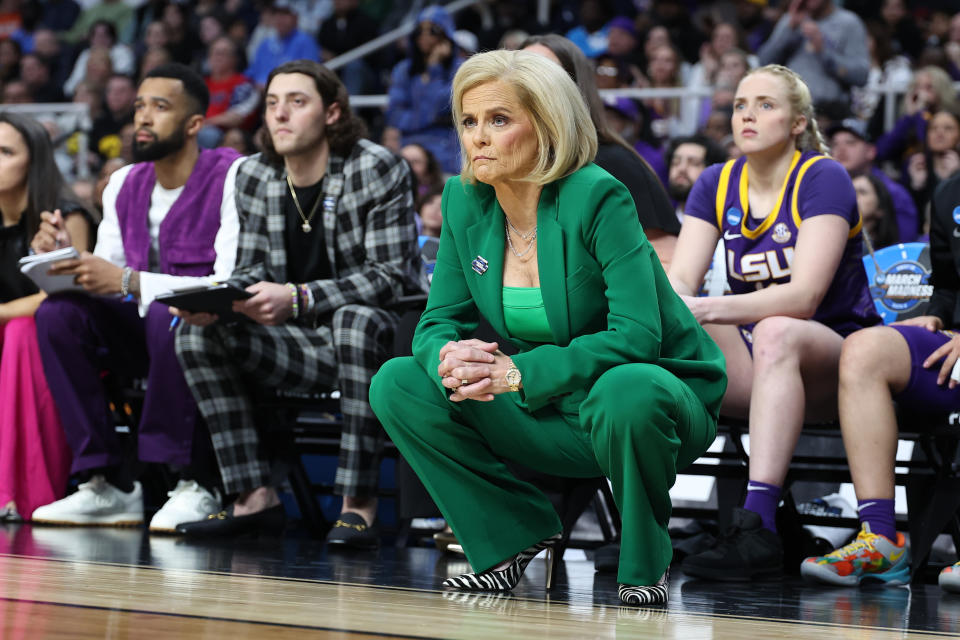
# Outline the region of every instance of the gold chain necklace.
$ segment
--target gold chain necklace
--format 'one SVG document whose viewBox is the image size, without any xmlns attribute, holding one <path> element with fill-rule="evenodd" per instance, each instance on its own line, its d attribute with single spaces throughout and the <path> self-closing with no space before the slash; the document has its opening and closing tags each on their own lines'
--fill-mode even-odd
<svg viewBox="0 0 960 640">
<path fill-rule="evenodd" d="M 310 212 L 309 216 L 305 216 L 301 207 L 290 176 L 288 173 L 286 180 L 296 208 L 303 222 L 301 228 L 304 233 L 309 233 L 312 231 L 312 227 L 310 223 L 315 215 L 322 197 L 322 192 L 318 195 Z"/>
<path fill-rule="evenodd" d="M 522 251 L 518 252 L 513 243 L 510 231 L 512 225 L 509 224 L 509 220 L 506 221 L 505 226 L 506 237 L 509 248 L 516 257 L 521 258 L 531 251 L 536 240 L 537 234 L 536 226 L 532 232 L 528 233 L 528 246 Z M 527 237 L 525 237 L 517 231 L 518 235 L 527 240 Z"/>
</svg>

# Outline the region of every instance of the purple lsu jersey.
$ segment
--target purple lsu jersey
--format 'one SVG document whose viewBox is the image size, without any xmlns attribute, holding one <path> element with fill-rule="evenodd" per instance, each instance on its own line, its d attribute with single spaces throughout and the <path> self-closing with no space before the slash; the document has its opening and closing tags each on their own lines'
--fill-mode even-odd
<svg viewBox="0 0 960 640">
<path fill-rule="evenodd" d="M 704 170 L 691 191 L 684 213 L 717 225 L 724 242 L 728 283 L 733 294 L 742 294 L 790 281 L 796 240 L 802 221 L 818 215 L 838 215 L 848 222 L 850 229 L 843 256 L 827 292 L 812 318 L 845 336 L 858 329 L 880 323 L 871 298 L 861 259 L 862 251 L 861 221 L 851 180 L 845 169 L 833 159 L 814 151 L 796 151 L 777 202 L 764 219 L 750 216 L 748 198 L 749 170 L 745 157 L 712 166 Z"/>
</svg>

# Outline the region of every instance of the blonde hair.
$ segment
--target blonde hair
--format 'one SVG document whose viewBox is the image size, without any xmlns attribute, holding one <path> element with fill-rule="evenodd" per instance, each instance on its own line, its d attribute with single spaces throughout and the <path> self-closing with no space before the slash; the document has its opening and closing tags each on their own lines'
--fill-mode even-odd
<svg viewBox="0 0 960 640">
<path fill-rule="evenodd" d="M 954 112 L 959 112 L 956 93 L 953 87 L 953 82 L 949 75 L 942 68 L 935 66 L 925 66 L 915 71 L 901 104 L 901 113 L 905 113 L 907 101 L 916 88 L 919 76 L 924 73 L 930 77 L 934 92 L 937 96 L 937 105 L 927 105 L 931 111 L 947 110 Z"/>
<path fill-rule="evenodd" d="M 598 147 L 596 131 L 589 112 L 576 85 L 560 65 L 541 56 L 525 51 L 496 50 L 473 55 L 463 63 L 454 77 L 452 88 L 452 108 L 454 123 L 461 140 L 462 169 L 460 178 L 474 185 L 477 181 L 462 143 L 463 127 L 462 99 L 466 92 L 482 84 L 499 81 L 513 89 L 521 106 L 530 117 L 538 141 L 538 158 L 535 167 L 524 180 L 542 185 L 558 180 L 593 161 Z"/>
<path fill-rule="evenodd" d="M 782 65 L 770 64 L 748 71 L 744 78 L 761 73 L 765 73 L 779 78 L 784 82 L 788 102 L 794 115 L 805 117 L 807 124 L 805 129 L 796 139 L 796 148 L 801 151 L 814 150 L 829 156 L 829 146 L 820 131 L 814 110 L 812 98 L 808 87 L 797 73 Z"/>
</svg>

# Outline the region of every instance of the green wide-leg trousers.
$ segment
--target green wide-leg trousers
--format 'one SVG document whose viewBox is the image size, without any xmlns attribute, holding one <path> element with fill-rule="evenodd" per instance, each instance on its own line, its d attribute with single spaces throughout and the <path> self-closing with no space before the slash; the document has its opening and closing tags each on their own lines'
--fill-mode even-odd
<svg viewBox="0 0 960 640">
<path fill-rule="evenodd" d="M 520 394 L 500 394 L 491 402 L 450 402 L 428 373 L 411 356 L 388 361 L 372 380 L 370 403 L 388 434 L 424 484 L 455 533 L 475 571 L 482 571 L 559 532 L 562 525 L 548 498 L 537 487 L 513 477 L 502 460 L 514 461 L 541 472 L 568 477 L 592 477 L 603 475 L 609 478 L 623 524 L 618 581 L 633 585 L 653 585 L 670 563 L 672 552 L 667 526 L 671 511 L 669 492 L 678 471 L 701 455 L 715 438 L 716 422 L 687 385 L 667 370 L 653 364 L 624 364 L 605 372 L 592 387 L 582 403 L 561 413 L 554 404 L 533 412 L 518 404 Z"/>
</svg>

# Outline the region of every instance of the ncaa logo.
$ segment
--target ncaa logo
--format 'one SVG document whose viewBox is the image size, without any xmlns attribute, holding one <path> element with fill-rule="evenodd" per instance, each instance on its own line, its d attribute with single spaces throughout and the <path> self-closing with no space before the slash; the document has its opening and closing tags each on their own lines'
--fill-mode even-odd
<svg viewBox="0 0 960 640">
<path fill-rule="evenodd" d="M 731 207 L 726 214 L 727 223 L 732 226 L 740 225 L 743 215 L 741 211 L 735 207 Z M 960 207 L 958 207 L 954 214 L 955 219 L 959 216 L 958 211 L 960 211 Z"/>
<path fill-rule="evenodd" d="M 957 206 L 953 211 L 952 215 L 953 219 L 956 224 L 960 225 L 960 206 Z"/>
</svg>

